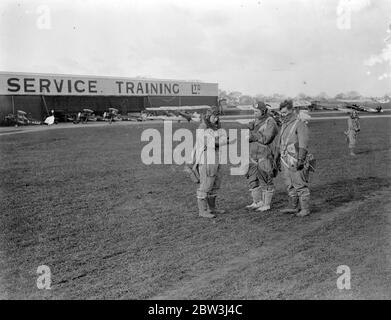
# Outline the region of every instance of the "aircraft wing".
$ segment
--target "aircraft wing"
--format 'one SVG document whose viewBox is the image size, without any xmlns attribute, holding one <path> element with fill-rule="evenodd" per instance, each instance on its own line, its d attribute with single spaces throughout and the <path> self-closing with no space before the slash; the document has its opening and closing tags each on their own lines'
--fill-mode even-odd
<svg viewBox="0 0 391 320">
<path fill-rule="evenodd" d="M 295 107 L 299 107 L 308 108 L 312 103 L 308 101 L 304 100 L 294 100 L 293 102 L 293 106 Z"/>
<path fill-rule="evenodd" d="M 351 112 L 351 109 L 340 107 L 338 107 L 338 111 L 345 112 Z"/>
<path fill-rule="evenodd" d="M 237 122 L 241 124 L 246 125 L 252 121 L 253 121 L 255 120 L 250 118 L 248 119 L 242 119 L 232 120 L 232 122 Z"/>
<path fill-rule="evenodd" d="M 196 106 L 166 106 L 156 107 L 146 108 L 146 111 L 187 111 L 202 110 L 206 110 L 211 109 L 211 107 L 207 105 L 198 105 Z"/>
<path fill-rule="evenodd" d="M 390 101 L 390 99 L 385 98 L 383 99 L 374 99 L 375 102 L 383 104 L 391 102 Z"/>
<path fill-rule="evenodd" d="M 190 121 L 191 119 L 191 115 L 190 115 L 185 112 L 178 111 L 178 114 L 183 117 L 187 120 Z"/>
<path fill-rule="evenodd" d="M 271 111 L 272 110 L 279 110 L 280 103 L 278 102 L 265 102 L 265 103 Z"/>
<path fill-rule="evenodd" d="M 162 115 L 158 116 L 147 116 L 146 119 L 149 120 L 159 120 L 168 121 L 166 120 L 173 121 L 189 121 L 187 117 L 186 118 L 181 115 L 179 116 L 172 115 L 170 116 L 165 115 Z M 191 121 L 192 120 L 196 122 L 200 122 L 200 118 L 195 117 L 191 117 Z"/>
<path fill-rule="evenodd" d="M 337 101 L 344 103 L 348 103 L 352 104 L 356 103 L 356 104 L 368 102 L 373 102 L 373 100 L 369 99 L 337 99 Z"/>
<path fill-rule="evenodd" d="M 369 98 L 366 98 L 362 99 L 338 99 L 338 101 L 345 103 L 351 104 L 355 104 L 378 103 L 384 104 L 390 102 L 390 99 L 386 98 L 373 98 L 367 99 Z"/>
<path fill-rule="evenodd" d="M 254 105 L 237 105 L 233 108 L 239 109 L 237 110 L 248 111 L 254 111 Z M 271 110 L 278 110 L 280 104 L 277 102 L 265 102 L 266 106 Z"/>
<path fill-rule="evenodd" d="M 373 113 L 377 113 L 377 110 L 373 108 L 369 107 L 362 107 L 363 110 L 362 111 Z"/>
<path fill-rule="evenodd" d="M 252 105 L 237 105 L 236 108 L 240 110 L 247 111 L 252 111 L 254 110 L 254 106 Z"/>
</svg>

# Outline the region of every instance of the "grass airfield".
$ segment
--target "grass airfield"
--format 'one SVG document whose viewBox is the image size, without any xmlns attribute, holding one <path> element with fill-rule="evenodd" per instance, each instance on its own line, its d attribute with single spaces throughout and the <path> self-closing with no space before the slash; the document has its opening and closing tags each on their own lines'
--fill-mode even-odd
<svg viewBox="0 0 391 320">
<path fill-rule="evenodd" d="M 311 177 L 313 215 L 300 219 L 278 213 L 288 202 L 281 175 L 276 180 L 277 192 L 273 202 L 273 210 L 267 213 L 248 212 L 243 207 L 251 201 L 244 176 L 230 176 L 227 165 L 217 204 L 228 211 L 212 221 L 197 217 L 195 187 L 177 165 L 144 165 L 139 155 L 145 143 L 140 140 L 142 130 L 149 128 L 163 129 L 161 123 L 112 124 L 77 126 L 0 135 L 1 205 L 0 236 L 0 298 L 31 299 L 325 299 L 391 298 L 391 241 L 390 117 L 362 118 L 356 158 L 349 157 L 345 139 L 346 119 L 321 120 L 310 122 L 310 150 L 317 159 L 317 170 Z M 52 274 L 52 290 L 40 290 L 36 288 L 37 268 L 40 264 L 49 266 Z M 349 265 L 352 274 L 350 290 L 341 291 L 336 287 L 338 265 Z M 196 124 L 175 123 L 172 128 L 186 127 L 195 130 Z M 239 123 L 223 123 L 224 128 L 241 128 Z"/>
</svg>

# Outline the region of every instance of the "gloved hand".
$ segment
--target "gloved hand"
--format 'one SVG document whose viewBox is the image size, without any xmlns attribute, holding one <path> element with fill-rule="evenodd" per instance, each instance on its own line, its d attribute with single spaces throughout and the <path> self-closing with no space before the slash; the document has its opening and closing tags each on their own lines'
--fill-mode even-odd
<svg viewBox="0 0 391 320">
<path fill-rule="evenodd" d="M 253 130 L 254 130 L 255 122 L 256 121 L 253 121 L 249 122 L 247 126 L 250 131 Z"/>
<path fill-rule="evenodd" d="M 258 139 L 256 135 L 251 132 L 250 133 L 249 138 L 249 142 L 256 142 Z"/>
<path fill-rule="evenodd" d="M 304 167 L 304 161 L 300 159 L 299 159 L 297 163 L 296 169 L 299 171 L 303 169 Z"/>
<path fill-rule="evenodd" d="M 303 169 L 304 167 L 305 162 L 307 154 L 307 150 L 303 148 L 299 148 L 298 159 L 296 169 L 299 171 Z"/>
<path fill-rule="evenodd" d="M 274 159 L 273 170 L 273 176 L 276 177 L 279 171 L 280 173 L 281 171 L 281 167 L 280 154 L 279 154 L 277 155 L 276 155 Z"/>
</svg>

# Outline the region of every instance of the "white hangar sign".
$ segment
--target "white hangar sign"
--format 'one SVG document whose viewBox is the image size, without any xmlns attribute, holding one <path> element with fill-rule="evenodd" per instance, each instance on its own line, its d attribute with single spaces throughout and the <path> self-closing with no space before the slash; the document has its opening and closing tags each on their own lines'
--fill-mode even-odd
<svg viewBox="0 0 391 320">
<path fill-rule="evenodd" d="M 14 73 L 0 72 L 0 95 L 68 95 L 97 96 L 101 95 L 108 96 L 218 96 L 218 87 L 217 83 L 209 83 L 168 80 L 140 79 L 106 77 L 44 74 Z"/>
</svg>

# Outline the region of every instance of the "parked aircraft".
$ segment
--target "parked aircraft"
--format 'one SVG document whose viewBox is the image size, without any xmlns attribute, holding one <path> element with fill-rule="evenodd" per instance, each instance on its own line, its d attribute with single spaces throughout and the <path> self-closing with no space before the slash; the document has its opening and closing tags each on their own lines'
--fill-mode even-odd
<svg viewBox="0 0 391 320">
<path fill-rule="evenodd" d="M 189 121 L 201 122 L 201 114 L 204 113 L 212 107 L 205 105 L 200 106 L 168 106 L 154 107 L 146 108 L 146 114 L 143 118 L 146 120 L 163 120 L 182 121 L 186 121 L 191 122 Z"/>
</svg>

